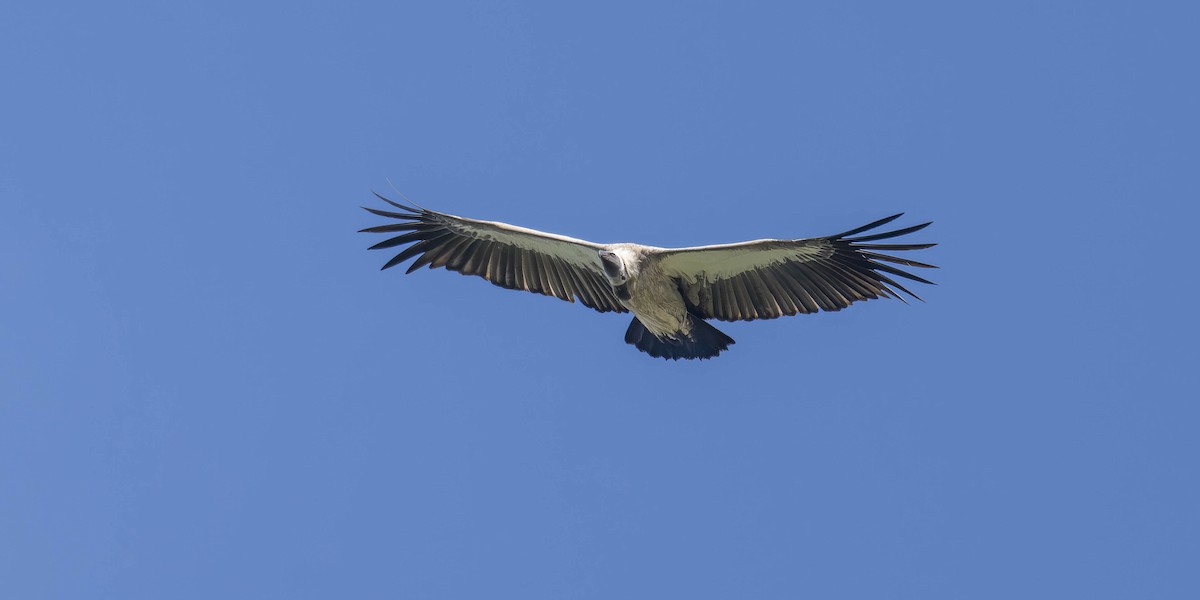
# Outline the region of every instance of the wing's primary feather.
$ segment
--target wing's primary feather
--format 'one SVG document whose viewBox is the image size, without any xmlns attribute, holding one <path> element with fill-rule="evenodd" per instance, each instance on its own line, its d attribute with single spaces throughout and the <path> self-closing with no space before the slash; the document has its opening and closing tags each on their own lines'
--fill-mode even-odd
<svg viewBox="0 0 1200 600">
<path fill-rule="evenodd" d="M 362 207 L 371 213 L 399 221 L 360 230 L 367 233 L 400 233 L 375 245 L 370 249 L 385 249 L 409 245 L 384 264 L 383 270 L 416 257 L 406 272 L 412 272 L 424 266 L 445 268 L 466 275 L 480 276 L 498 286 L 552 296 L 571 302 L 577 298 L 582 304 L 601 312 L 627 312 L 613 293 L 601 270 L 597 253 L 603 246 L 586 241 L 500 223 L 468 219 L 425 209 L 406 206 L 376 194 L 379 198 L 403 212 Z"/>
<path fill-rule="evenodd" d="M 906 244 L 878 244 L 873 242 L 914 233 L 932 224 L 925 223 L 896 230 L 861 236 L 857 235 L 887 224 L 900 217 L 902 213 L 832 236 L 793 240 L 759 240 L 732 244 L 663 250 L 658 257 L 664 273 L 676 279 L 686 302 L 701 317 L 728 321 L 764 319 L 820 311 L 837 311 L 859 301 L 883 297 L 893 297 L 905 301 L 900 292 L 921 299 L 890 277 L 892 275 L 927 284 L 932 282 L 887 263 L 920 268 L 937 268 L 932 265 L 885 253 L 924 249 L 937 245 L 932 243 Z"/>
</svg>

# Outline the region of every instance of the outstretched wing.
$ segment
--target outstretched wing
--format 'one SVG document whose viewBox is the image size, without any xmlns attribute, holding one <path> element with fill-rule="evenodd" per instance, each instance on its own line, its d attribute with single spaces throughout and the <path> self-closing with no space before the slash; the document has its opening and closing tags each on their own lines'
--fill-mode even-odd
<svg viewBox="0 0 1200 600">
<path fill-rule="evenodd" d="M 402 233 L 375 245 L 370 249 L 385 249 L 408 245 L 381 268 L 387 269 L 416 256 L 406 273 L 427 265 L 431 268 L 441 267 L 467 275 L 477 275 L 503 288 L 523 290 L 556 297 L 573 303 L 577 297 L 584 305 L 601 312 L 627 312 L 615 297 L 602 271 L 597 252 L 604 246 L 585 241 L 496 222 L 480 221 L 402 205 L 376 194 L 379 198 L 404 212 L 395 212 L 363 207 L 367 211 L 399 222 L 363 229 L 367 233 Z"/>
<path fill-rule="evenodd" d="M 785 315 L 840 310 L 857 301 L 885 297 L 903 299 L 897 290 L 918 299 L 916 295 L 888 276 L 893 275 L 928 284 L 932 282 L 885 263 L 924 268 L 937 268 L 931 265 L 881 253 L 929 248 L 937 244 L 878 244 L 873 242 L 905 235 L 926 228 L 927 223 L 888 232 L 852 237 L 896 220 L 901 213 L 837 235 L 797 240 L 761 240 L 732 244 L 664 250 L 658 256 L 663 273 L 676 279 L 687 303 L 703 317 L 728 321 L 776 318 Z"/>
</svg>

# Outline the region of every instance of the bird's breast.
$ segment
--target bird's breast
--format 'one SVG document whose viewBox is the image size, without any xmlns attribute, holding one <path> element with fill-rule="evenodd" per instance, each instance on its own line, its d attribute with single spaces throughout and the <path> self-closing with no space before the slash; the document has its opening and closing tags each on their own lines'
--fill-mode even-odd
<svg viewBox="0 0 1200 600">
<path fill-rule="evenodd" d="M 621 295 L 620 289 L 616 289 L 617 295 L 623 305 L 635 314 L 645 327 L 652 333 L 658 336 L 669 336 L 679 333 L 688 333 L 690 329 L 685 303 L 674 281 L 656 272 L 643 272 L 635 279 L 628 281 L 625 285 L 627 298 Z"/>
</svg>

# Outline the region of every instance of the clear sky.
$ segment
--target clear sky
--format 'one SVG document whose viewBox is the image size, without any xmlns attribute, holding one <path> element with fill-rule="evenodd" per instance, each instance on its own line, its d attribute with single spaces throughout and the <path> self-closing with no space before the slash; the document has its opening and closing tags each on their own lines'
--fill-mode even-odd
<svg viewBox="0 0 1200 600">
<path fill-rule="evenodd" d="M 513 3 L 509 2 L 7 2 L 0 30 L 0 598 L 30 598 L 1200 598 L 1200 451 L 1194 224 L 1199 213 L 1200 9 L 1188 2 Z M 622 342 L 628 319 L 442 271 L 378 271 L 386 258 L 359 229 L 382 222 L 358 208 L 392 187 L 430 208 L 594 240 L 672 246 L 831 234 L 904 210 L 902 225 L 936 221 L 912 240 L 941 243 L 918 257 L 941 266 L 920 302 L 873 301 L 836 313 L 718 325 L 738 342 L 718 360 L 674 363 L 650 358 Z"/>
</svg>

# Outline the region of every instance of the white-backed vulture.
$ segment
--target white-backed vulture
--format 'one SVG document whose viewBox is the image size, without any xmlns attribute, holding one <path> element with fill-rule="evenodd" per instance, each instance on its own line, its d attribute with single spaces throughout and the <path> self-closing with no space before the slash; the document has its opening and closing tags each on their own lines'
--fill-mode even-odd
<svg viewBox="0 0 1200 600">
<path fill-rule="evenodd" d="M 936 244 L 881 244 L 876 242 L 912 233 L 929 226 L 929 222 L 882 233 L 859 235 L 900 218 L 900 213 L 836 235 L 792 240 L 765 239 L 738 243 L 682 248 L 661 248 L 629 243 L 602 244 L 495 222 L 469 219 L 397 203 L 377 195 L 400 212 L 363 207 L 371 213 L 397 221 L 361 230 L 370 233 L 399 233 L 370 249 L 405 247 L 381 268 L 386 269 L 413 258 L 408 274 L 425 265 L 482 277 L 501 287 L 538 293 L 585 305 L 600 312 L 632 312 L 634 316 L 624 340 L 651 356 L 669 359 L 712 359 L 735 342 L 705 319 L 728 321 L 770 319 L 788 315 L 840 310 L 857 301 L 887 297 L 902 299 L 901 292 L 920 299 L 889 275 L 929 284 L 928 280 L 891 265 L 935 269 L 929 264 L 893 256 L 892 252 L 926 249 Z"/>
</svg>

